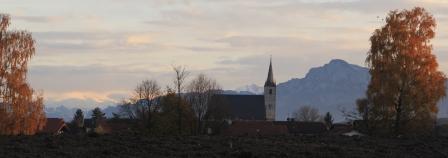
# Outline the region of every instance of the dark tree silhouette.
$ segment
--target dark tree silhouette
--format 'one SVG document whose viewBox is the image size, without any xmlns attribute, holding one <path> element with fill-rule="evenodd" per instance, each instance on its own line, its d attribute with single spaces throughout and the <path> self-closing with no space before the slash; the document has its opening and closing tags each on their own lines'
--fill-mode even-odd
<svg viewBox="0 0 448 158">
<path fill-rule="evenodd" d="M 157 99 L 161 94 L 161 89 L 157 82 L 154 80 L 145 80 L 137 86 L 135 90 L 135 97 L 133 105 L 135 106 L 137 116 L 143 123 L 143 124 L 147 126 L 147 128 L 150 128 L 151 117 L 151 113 L 155 111 L 156 109 L 156 104 L 158 103 Z"/>
<path fill-rule="evenodd" d="M 173 69 L 175 73 L 174 85 L 177 91 L 178 99 L 178 106 L 177 110 L 178 114 L 178 131 L 180 135 L 182 132 L 182 120 L 181 116 L 183 115 L 182 112 L 181 103 L 182 97 L 181 92 L 182 94 L 185 84 L 184 86 L 185 81 L 189 74 L 189 73 L 184 66 L 173 66 Z"/>
<path fill-rule="evenodd" d="M 72 121 L 72 124 L 75 126 L 73 127 L 79 128 L 83 128 L 84 126 L 84 115 L 82 110 L 81 109 L 77 109 L 74 115 L 74 117 Z"/>
<path fill-rule="evenodd" d="M 152 134 L 161 135 L 187 134 L 191 134 L 193 131 L 195 126 L 194 115 L 192 111 L 190 106 L 187 101 L 181 98 L 179 99 L 175 92 L 170 89 L 168 89 L 166 94 L 160 98 L 160 106 L 161 108 L 160 112 L 154 113 L 154 119 L 152 119 L 153 125 L 151 129 Z M 183 133 L 178 133 L 178 118 L 182 119 L 183 123 L 181 128 Z M 179 101 L 180 99 L 180 107 L 183 112 L 181 116 L 178 116 Z"/>
<path fill-rule="evenodd" d="M 106 117 L 105 118 L 105 113 L 103 113 L 99 107 L 96 107 L 96 108 L 92 110 L 92 118 L 93 124 L 95 128 L 99 126 L 101 122 L 105 121 Z"/>
<path fill-rule="evenodd" d="M 321 115 L 320 117 L 318 109 L 314 108 L 310 106 L 302 106 L 293 114 L 295 119 L 299 121 L 308 122 L 315 122 L 319 121 L 320 118 L 321 120 Z"/>
<path fill-rule="evenodd" d="M 203 120 L 209 110 L 209 108 L 213 95 L 220 93 L 221 89 L 217 82 L 214 79 L 210 78 L 203 74 L 199 74 L 198 76 L 191 81 L 187 88 L 187 99 L 191 105 L 197 120 L 197 133 L 201 133 L 202 131 L 203 124 Z"/>
<path fill-rule="evenodd" d="M 327 129 L 331 129 L 333 126 L 333 118 L 331 114 L 329 113 L 331 112 L 327 112 L 324 117 L 324 119 L 323 119 L 325 124 L 327 127 Z"/>
</svg>

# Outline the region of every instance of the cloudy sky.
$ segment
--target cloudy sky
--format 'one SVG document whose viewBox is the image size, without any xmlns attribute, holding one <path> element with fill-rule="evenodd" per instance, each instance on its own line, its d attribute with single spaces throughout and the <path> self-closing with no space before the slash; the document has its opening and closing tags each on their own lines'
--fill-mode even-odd
<svg viewBox="0 0 448 158">
<path fill-rule="evenodd" d="M 415 6 L 424 7 L 435 16 L 438 23 L 436 38 L 433 40 L 434 50 L 442 70 L 448 74 L 448 0 L 279 0 L 95 0 L 69 0 L 1 0 L 0 12 L 11 14 L 13 28 L 32 32 L 37 44 L 37 52 L 30 64 L 29 81 L 35 89 L 43 90 L 48 105 L 63 104 L 85 104 L 83 106 L 101 106 L 128 96 L 138 82 L 144 79 L 157 79 L 162 86 L 171 84 L 173 75 L 171 65 L 186 65 L 193 75 L 202 72 L 213 77 L 226 89 L 232 89 L 252 83 L 262 85 L 266 77 L 269 55 L 273 56 L 275 76 L 278 82 L 283 82 L 293 78 L 302 78 L 310 68 L 322 65 L 335 58 L 343 59 L 353 64 L 364 65 L 365 54 L 369 48 L 369 38 L 374 29 L 380 27 L 388 11 L 398 9 L 410 9 Z"/>
</svg>

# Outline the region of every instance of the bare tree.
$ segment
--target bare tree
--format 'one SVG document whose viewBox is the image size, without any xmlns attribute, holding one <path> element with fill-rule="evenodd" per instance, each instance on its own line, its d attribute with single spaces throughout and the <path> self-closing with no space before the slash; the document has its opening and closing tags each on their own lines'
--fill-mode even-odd
<svg viewBox="0 0 448 158">
<path fill-rule="evenodd" d="M 145 80 L 135 88 L 135 96 L 138 101 L 136 102 L 140 102 L 140 104 L 145 106 L 146 110 L 151 110 L 153 111 L 157 109 L 152 105 L 156 105 L 157 101 L 156 98 L 160 96 L 162 93 L 161 88 L 155 80 Z"/>
<path fill-rule="evenodd" d="M 156 104 L 158 103 L 157 99 L 161 94 L 161 89 L 157 82 L 154 80 L 145 80 L 137 86 L 135 90 L 135 104 L 137 112 L 137 117 L 142 120 L 148 127 L 151 120 L 151 112 L 153 112 L 157 109 Z"/>
<path fill-rule="evenodd" d="M 220 87 L 216 81 L 216 80 L 210 78 L 203 74 L 199 74 L 196 78 L 191 81 L 187 88 L 187 97 L 192 107 L 192 109 L 196 117 L 197 121 L 197 131 L 199 134 L 202 130 L 202 128 L 203 120 L 207 113 L 209 109 L 210 101 L 211 103 L 212 96 L 220 92 Z"/>
<path fill-rule="evenodd" d="M 185 88 L 184 85 L 186 79 L 189 75 L 190 73 L 187 71 L 185 66 L 173 66 L 173 70 L 174 70 L 176 74 L 174 81 L 173 81 L 178 95 L 180 98 L 180 95 L 184 89 Z"/>
<path fill-rule="evenodd" d="M 310 122 L 316 122 L 320 120 L 321 119 L 321 115 L 320 117 L 318 109 L 314 108 L 310 106 L 301 106 L 294 114 L 294 118 L 299 121 Z"/>
<path fill-rule="evenodd" d="M 181 106 L 182 98 L 181 94 L 184 88 L 184 83 L 189 74 L 188 70 L 187 72 L 185 66 L 173 66 L 173 69 L 175 73 L 174 85 L 177 91 L 178 101 L 177 111 L 178 117 L 178 130 L 179 134 L 182 133 L 182 110 Z"/>
</svg>

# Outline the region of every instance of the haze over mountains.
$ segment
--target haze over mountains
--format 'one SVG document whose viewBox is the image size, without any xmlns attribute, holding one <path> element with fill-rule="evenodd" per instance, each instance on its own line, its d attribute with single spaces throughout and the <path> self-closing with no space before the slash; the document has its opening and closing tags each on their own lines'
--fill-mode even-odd
<svg viewBox="0 0 448 158">
<path fill-rule="evenodd" d="M 312 106 L 318 109 L 322 114 L 328 112 L 332 113 L 336 121 L 344 121 L 342 110 L 349 111 L 355 111 L 355 100 L 364 96 L 370 77 L 367 68 L 356 65 L 350 64 L 343 60 L 335 59 L 320 67 L 311 68 L 304 78 L 293 78 L 286 82 L 278 83 L 277 88 L 277 111 L 276 120 L 283 120 L 293 115 L 291 114 L 301 106 L 308 105 Z M 47 108 L 47 117 L 62 117 L 66 120 L 70 120 L 73 117 L 74 109 L 62 107 L 56 108 Z M 228 90 L 224 93 L 245 95 L 262 94 L 263 92 L 263 87 L 251 84 L 234 90 Z M 448 102 L 445 98 L 439 105 L 439 117 L 446 117 L 448 112 Z M 105 109 L 106 114 L 109 116 L 118 109 L 114 107 L 110 106 Z"/>
</svg>

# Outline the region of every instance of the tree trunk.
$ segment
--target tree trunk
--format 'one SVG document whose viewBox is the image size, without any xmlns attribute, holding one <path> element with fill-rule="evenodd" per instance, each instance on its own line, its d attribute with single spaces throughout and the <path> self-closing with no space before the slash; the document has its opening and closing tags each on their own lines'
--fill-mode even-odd
<svg viewBox="0 0 448 158">
<path fill-rule="evenodd" d="M 198 126 L 197 130 L 197 134 L 200 135 L 201 133 L 202 124 L 200 123 L 202 123 L 201 119 L 198 118 L 198 122 L 196 123 L 198 123 L 197 128 Z"/>
<path fill-rule="evenodd" d="M 178 90 L 178 105 L 177 109 L 178 117 L 178 130 L 179 134 L 182 134 L 182 119 L 181 104 L 182 99 L 181 101 L 180 87 Z"/>
<path fill-rule="evenodd" d="M 402 111 L 402 101 L 403 89 L 401 89 L 400 92 L 397 105 L 396 106 L 396 113 L 395 117 L 396 115 L 394 126 L 394 131 L 395 135 L 398 135 L 400 132 L 401 115 Z"/>
<path fill-rule="evenodd" d="M 150 129 L 151 127 L 151 110 L 152 102 L 150 98 L 146 98 L 147 104 L 147 109 L 148 107 L 147 111 L 144 112 L 147 112 L 147 117 L 146 115 L 147 119 L 146 117 L 147 124 L 147 128 Z"/>
</svg>

